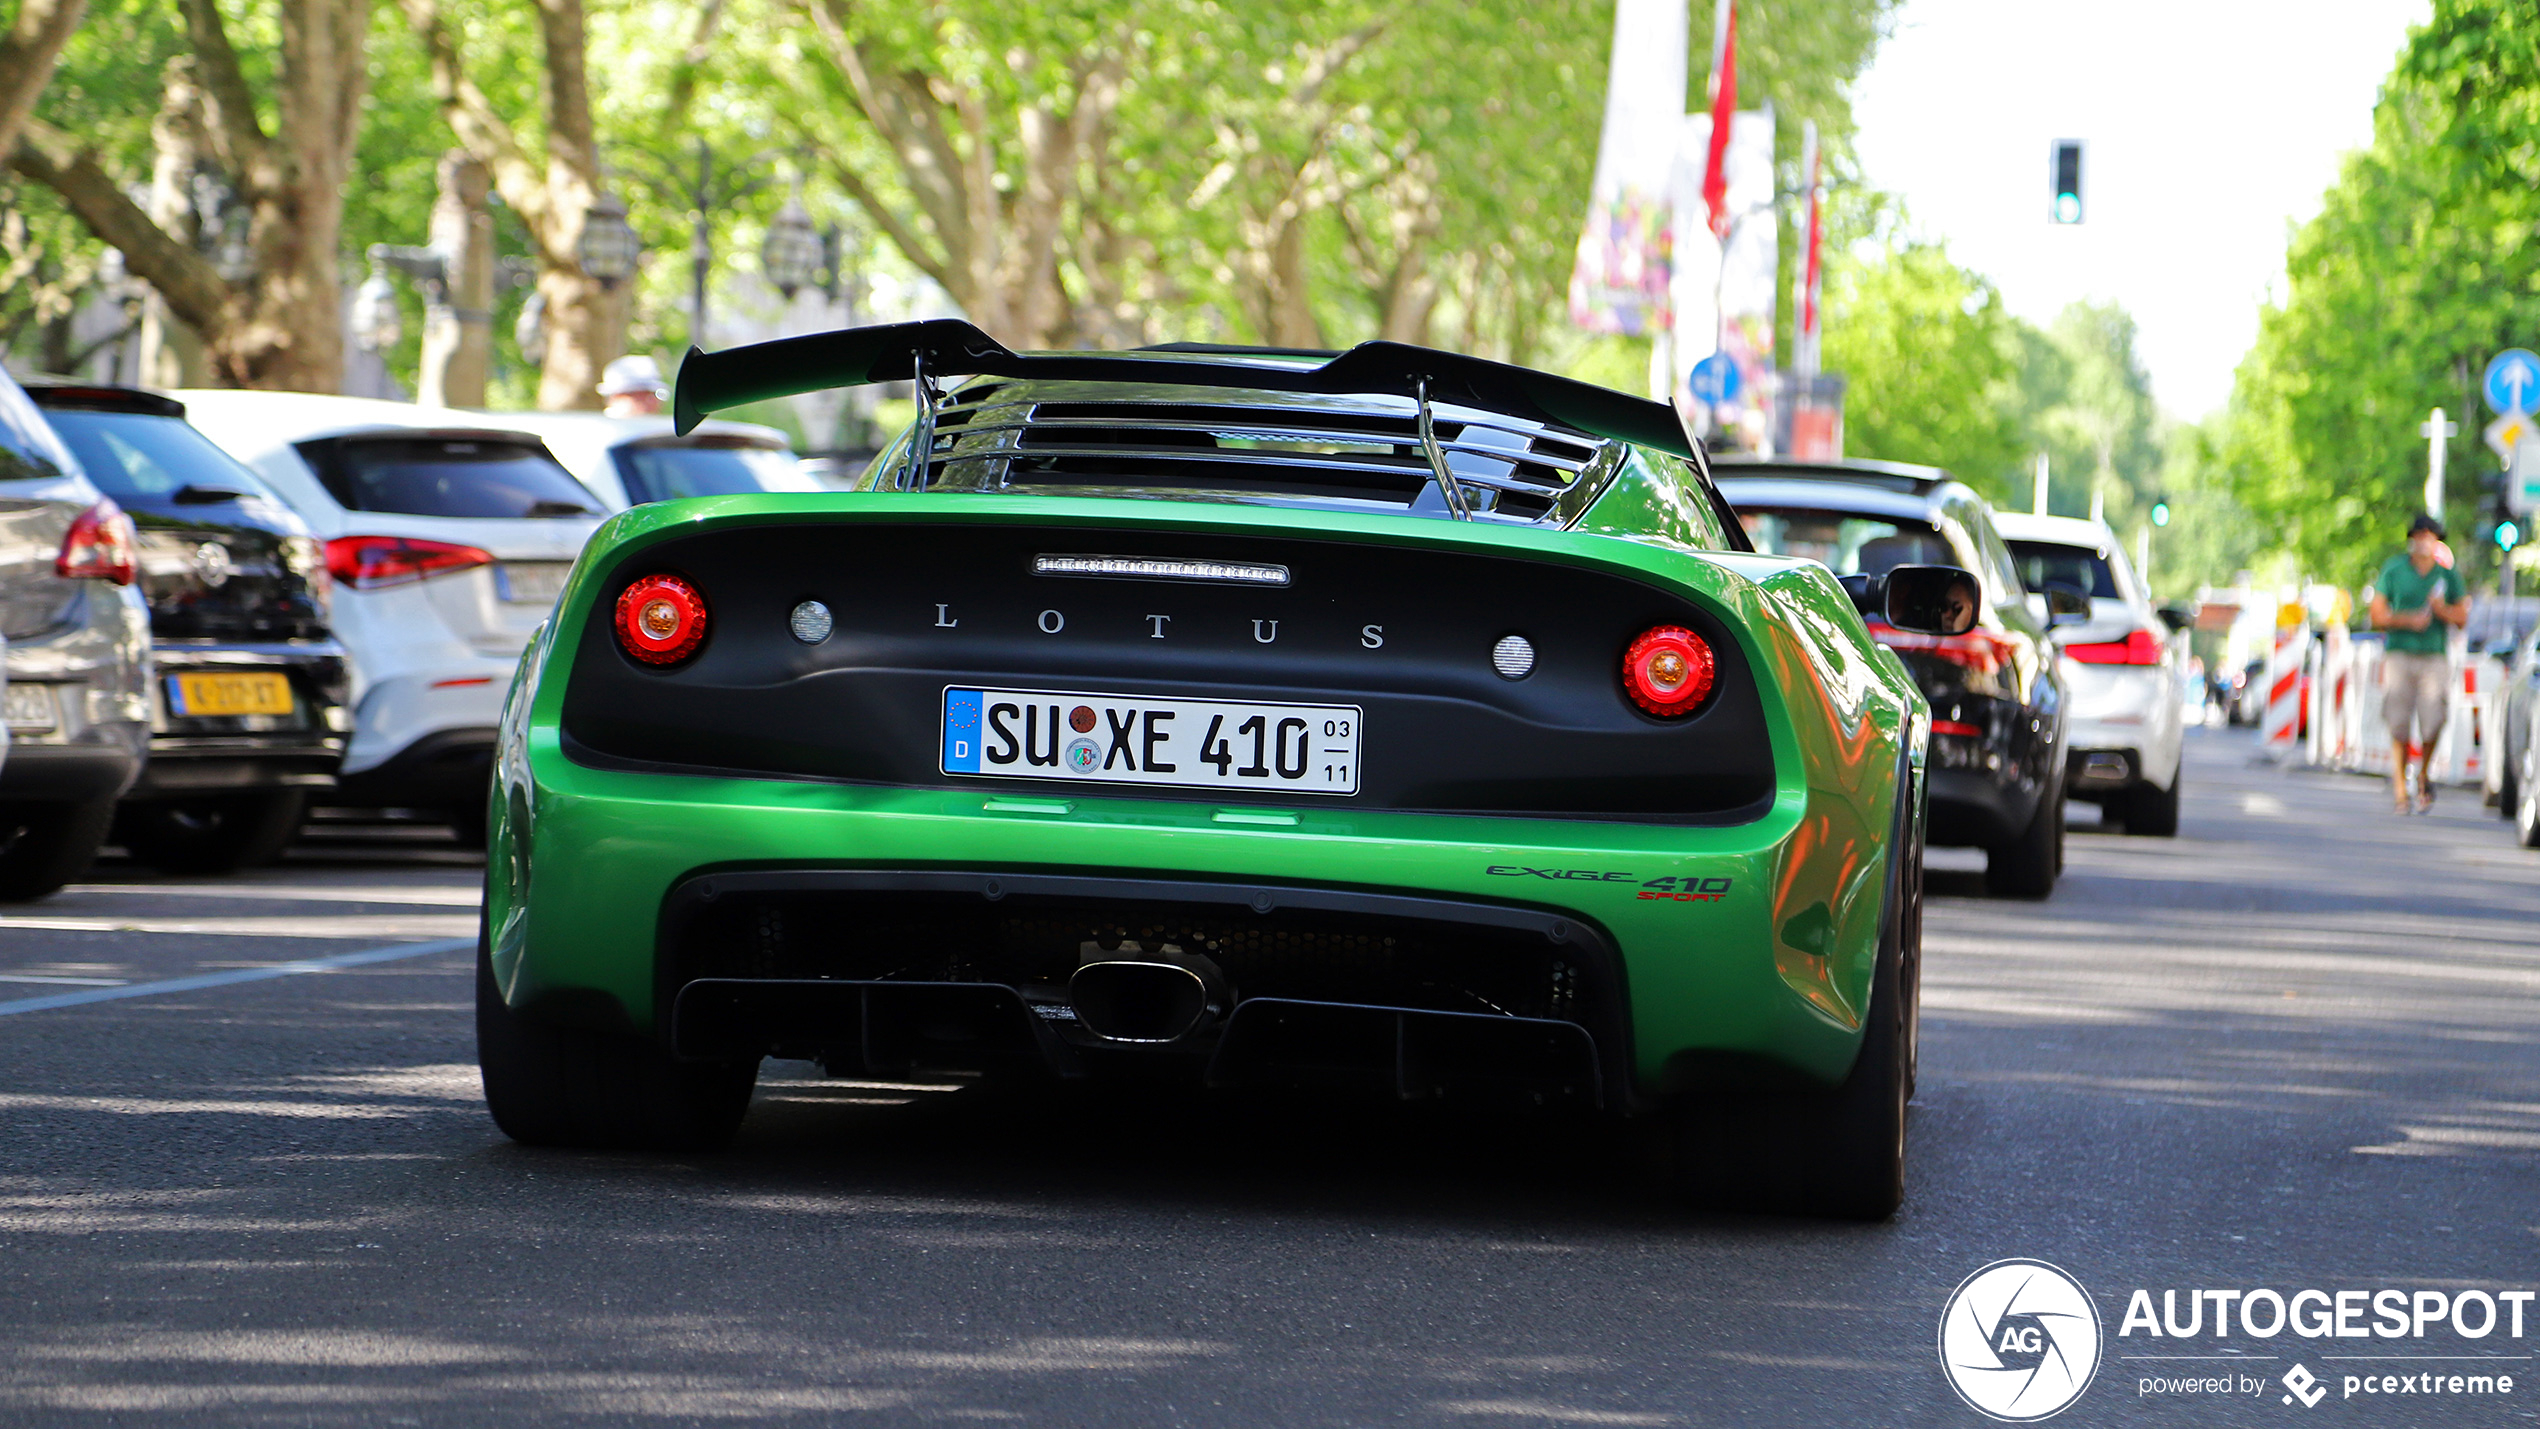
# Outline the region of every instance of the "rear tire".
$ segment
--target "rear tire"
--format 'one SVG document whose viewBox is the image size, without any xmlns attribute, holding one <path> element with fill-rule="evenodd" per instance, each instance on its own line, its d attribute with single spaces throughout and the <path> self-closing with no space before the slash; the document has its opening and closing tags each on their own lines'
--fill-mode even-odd
<svg viewBox="0 0 2540 1429">
<path fill-rule="evenodd" d="M 1992 896 L 2040 900 L 2051 895 L 2062 866 L 2065 801 L 2060 780 L 2043 794 L 2028 826 L 2011 842 L 1988 849 L 1987 890 Z"/>
<path fill-rule="evenodd" d="M 2121 815 L 2127 834 L 2138 836 L 2173 837 L 2177 834 L 2181 788 L 2184 770 L 2182 765 L 2166 790 L 2148 782 L 2139 784 L 2128 792 Z"/>
<path fill-rule="evenodd" d="M 87 870 L 105 840 L 116 811 L 112 797 L 83 803 L 47 803 L 0 807 L 0 900 L 21 901 L 49 896 Z"/>
<path fill-rule="evenodd" d="M 477 981 L 477 1030 L 481 1073 L 489 1112 L 506 1137 L 532 1146 L 696 1152 L 717 1151 L 729 1143 L 746 1115 L 758 1068 L 757 1062 L 690 1062 L 677 1059 L 647 1039 L 552 1025 L 521 1016 L 505 1004 L 491 969 L 489 946 L 480 930 Z"/>
<path fill-rule="evenodd" d="M 1697 1204 L 1878 1222 L 1891 1218 L 1903 1200 L 1907 1116 L 1918 1060 L 1922 828 L 1917 816 L 1892 871 L 1862 1039 L 1851 1071 L 1838 1087 L 1766 1090 L 1727 1086 L 1699 1094 L 1683 1108 L 1683 1181 Z"/>
<path fill-rule="evenodd" d="M 2540 849 L 2540 784 L 2526 782 L 2514 807 L 2514 821 L 2517 841 L 2520 846 L 2527 849 Z"/>
<path fill-rule="evenodd" d="M 306 794 L 297 788 L 124 806 L 115 818 L 114 837 L 133 858 L 169 874 L 218 874 L 267 865 L 277 860 L 297 834 L 305 818 Z"/>
</svg>

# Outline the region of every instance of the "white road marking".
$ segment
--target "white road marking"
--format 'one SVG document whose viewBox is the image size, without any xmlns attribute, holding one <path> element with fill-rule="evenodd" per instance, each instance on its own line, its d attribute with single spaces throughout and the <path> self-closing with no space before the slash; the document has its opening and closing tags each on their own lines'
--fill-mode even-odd
<svg viewBox="0 0 2540 1429">
<path fill-rule="evenodd" d="M 0 973 L 0 983 L 22 983 L 98 987 L 113 987 L 125 985 L 129 980 L 122 979 L 45 975 Z"/>
<path fill-rule="evenodd" d="M 101 988 L 0 1002 L 0 1017 L 127 998 L 192 991 L 233 984 L 373 964 L 457 950 L 473 946 L 474 938 L 450 938 L 428 942 L 384 947 L 312 959 L 108 988 Z"/>
<path fill-rule="evenodd" d="M 475 925 L 474 913 L 329 916 L 320 915 L 212 916 L 189 918 L 153 918 L 126 916 L 52 918 L 0 915 L 0 931 L 11 929 L 76 932 L 176 934 L 197 936 L 290 937 L 334 939 L 451 936 Z"/>
</svg>

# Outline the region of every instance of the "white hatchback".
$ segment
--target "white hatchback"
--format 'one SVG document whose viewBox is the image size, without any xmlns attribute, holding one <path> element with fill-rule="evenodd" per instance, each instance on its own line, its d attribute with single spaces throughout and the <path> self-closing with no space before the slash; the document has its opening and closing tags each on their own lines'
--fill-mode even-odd
<svg viewBox="0 0 2540 1429">
<path fill-rule="evenodd" d="M 2133 834 L 2168 836 L 2176 834 L 2181 770 L 2183 711 L 2177 692 L 2179 669 L 2171 633 L 2110 529 L 2102 522 L 1996 511 L 1995 521 L 2043 618 L 2042 582 L 2071 584 L 2092 597 L 2089 622 L 2062 626 L 2054 631 L 2063 659 L 2068 705 L 2068 795 L 2096 803 Z"/>
<path fill-rule="evenodd" d="M 333 587 L 330 623 L 352 657 L 355 724 L 334 802 L 441 810 L 463 837 L 481 836 L 487 780 L 500 705 L 521 650 L 553 606 L 572 563 L 604 517 L 604 504 L 553 458 L 538 437 L 482 414 L 331 395 L 198 390 L 179 393 L 195 426 L 258 472 L 323 541 Z"/>
<path fill-rule="evenodd" d="M 613 417 L 593 412 L 505 412 L 489 414 L 486 421 L 541 436 L 551 453 L 614 511 L 666 499 L 765 492 L 818 492 L 826 488 L 802 471 L 784 433 L 772 427 L 709 418 L 685 437 L 677 434 L 668 416 Z"/>
</svg>

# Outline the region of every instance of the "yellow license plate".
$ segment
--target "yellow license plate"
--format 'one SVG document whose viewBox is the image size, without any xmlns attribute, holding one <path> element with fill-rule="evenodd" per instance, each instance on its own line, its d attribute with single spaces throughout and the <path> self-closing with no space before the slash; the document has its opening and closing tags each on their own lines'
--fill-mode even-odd
<svg viewBox="0 0 2540 1429">
<path fill-rule="evenodd" d="M 295 709 L 288 679 L 280 673 L 257 672 L 253 673 L 189 673 L 172 676 L 170 684 L 175 714 L 192 716 L 288 715 Z"/>
</svg>

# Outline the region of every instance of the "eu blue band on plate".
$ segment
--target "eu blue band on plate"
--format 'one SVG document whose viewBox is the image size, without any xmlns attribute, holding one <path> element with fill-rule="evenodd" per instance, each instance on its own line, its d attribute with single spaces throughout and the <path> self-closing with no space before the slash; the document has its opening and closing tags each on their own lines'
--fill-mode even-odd
<svg viewBox="0 0 2540 1429">
<path fill-rule="evenodd" d="M 945 696 L 942 767 L 945 772 L 979 773 L 983 694 L 980 690 L 947 689 Z"/>
</svg>

